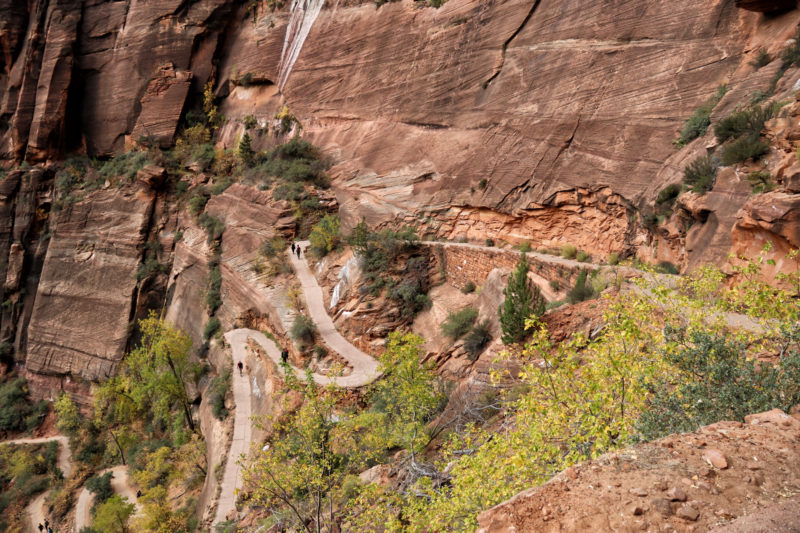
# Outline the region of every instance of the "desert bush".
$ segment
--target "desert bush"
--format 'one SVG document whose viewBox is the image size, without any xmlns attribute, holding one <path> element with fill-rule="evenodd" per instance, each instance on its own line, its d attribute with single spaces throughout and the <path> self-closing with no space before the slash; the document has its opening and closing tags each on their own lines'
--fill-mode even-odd
<svg viewBox="0 0 800 533">
<path fill-rule="evenodd" d="M 693 191 L 699 194 L 703 194 L 713 187 L 717 169 L 711 155 L 701 156 L 697 158 L 684 168 L 684 183 L 691 187 Z"/>
<path fill-rule="evenodd" d="M 464 339 L 464 347 L 472 360 L 473 360 L 482 352 L 492 339 L 488 321 L 483 321 L 474 325 Z"/>
<path fill-rule="evenodd" d="M 577 254 L 577 248 L 572 245 L 566 245 L 561 248 L 561 256 L 566 259 L 574 259 Z"/>
<path fill-rule="evenodd" d="M 118 154 L 111 159 L 103 163 L 98 170 L 100 176 L 107 179 L 118 177 L 130 182 L 135 178 L 138 171 L 146 165 L 153 162 L 149 153 L 144 151 L 129 151 L 129 152 Z"/>
<path fill-rule="evenodd" d="M 208 243 L 211 243 L 220 239 L 225 229 L 224 224 L 217 218 L 207 213 L 203 212 L 198 219 L 199 223 L 206 233 Z"/>
<path fill-rule="evenodd" d="M 472 281 L 468 281 L 461 290 L 462 293 L 467 294 L 474 292 L 476 289 L 476 285 Z"/>
<path fill-rule="evenodd" d="M 654 395 L 638 420 L 638 429 L 645 439 L 650 440 L 672 433 L 695 431 L 701 426 L 722 420 L 744 421 L 746 415 L 778 408 L 788 411 L 791 406 L 800 402 L 800 353 L 796 350 L 784 355 L 775 367 L 746 357 L 744 345 L 725 335 L 699 331 L 688 334 L 686 330 L 667 327 L 666 338 L 677 346 L 678 350 L 662 350 L 661 356 L 675 367 L 678 372 L 666 374 L 653 388 Z M 798 337 L 795 330 L 789 336 Z"/>
<path fill-rule="evenodd" d="M 607 260 L 609 265 L 618 265 L 620 261 L 620 258 L 618 253 L 611 252 L 608 256 L 608 260 Z"/>
<path fill-rule="evenodd" d="M 432 303 L 429 296 L 424 292 L 419 281 L 415 280 L 406 280 L 396 286 L 389 291 L 389 297 L 399 305 L 401 314 L 404 318 L 411 318 L 419 312 L 430 307 Z"/>
<path fill-rule="evenodd" d="M 737 138 L 744 135 L 760 135 L 766 121 L 772 118 L 780 108 L 782 104 L 776 103 L 762 105 L 750 105 L 744 108 L 736 110 L 726 117 L 721 120 L 715 127 L 714 131 L 717 139 L 721 142 Z"/>
<path fill-rule="evenodd" d="M 587 283 L 588 272 L 586 270 L 582 270 L 576 279 L 576 281 L 573 287 L 567 294 L 567 300 L 572 304 L 591 299 L 596 296 L 590 283 Z"/>
<path fill-rule="evenodd" d="M 226 368 L 220 375 L 215 377 L 209 385 L 209 389 L 211 396 L 212 415 L 219 420 L 223 420 L 230 414 L 225 405 L 225 398 L 230 388 L 231 376 L 230 370 Z"/>
<path fill-rule="evenodd" d="M 298 314 L 293 323 L 291 329 L 291 336 L 294 340 L 308 343 L 313 342 L 314 336 L 316 331 L 316 327 L 313 321 L 308 317 L 302 314 Z"/>
<path fill-rule="evenodd" d="M 767 192 L 774 190 L 775 184 L 772 180 L 772 175 L 766 171 L 755 171 L 747 174 L 746 178 L 750 184 L 752 192 L 756 194 Z"/>
<path fill-rule="evenodd" d="M 0 384 L 0 432 L 25 431 L 30 431 L 38 427 L 48 408 L 48 402 L 40 401 L 35 403 L 30 400 L 27 382 L 23 377 L 11 377 Z"/>
<path fill-rule="evenodd" d="M 211 317 L 206 324 L 202 336 L 203 340 L 207 341 L 215 335 L 221 328 L 220 320 L 216 317 Z M 212 303 L 218 306 L 218 301 L 212 301 Z M 209 303 L 207 297 L 207 305 Z"/>
<path fill-rule="evenodd" d="M 667 207 L 671 206 L 680 194 L 682 188 L 681 185 L 676 183 L 668 185 L 659 191 L 655 201 L 657 206 L 663 206 Z"/>
<path fill-rule="evenodd" d="M 478 316 L 478 310 L 471 308 L 466 308 L 459 311 L 450 313 L 445 321 L 441 325 L 441 332 L 455 341 L 469 332 Z"/>
<path fill-rule="evenodd" d="M 757 70 L 767 65 L 774 59 L 764 48 L 760 48 L 757 52 L 754 60 L 750 61 L 750 65 L 754 67 Z"/>
<path fill-rule="evenodd" d="M 489 238 L 488 237 L 485 241 L 485 246 L 490 247 L 496 246 L 495 245 L 495 243 L 493 239 Z"/>
<path fill-rule="evenodd" d="M 661 273 L 673 275 L 677 275 L 680 273 L 678 268 L 670 262 L 666 261 L 660 261 L 656 267 L 656 270 Z"/>
<path fill-rule="evenodd" d="M 114 491 L 111 485 L 112 472 L 108 472 L 98 476 L 94 476 L 87 480 L 86 487 L 90 492 L 94 493 L 94 507 L 104 502 L 109 498 L 114 495 Z"/>
<path fill-rule="evenodd" d="M 703 135 L 710 124 L 710 115 L 714 108 L 724 95 L 727 89 L 725 85 L 721 85 L 710 99 L 696 110 L 683 125 L 679 137 L 674 144 L 681 146 L 685 145 L 692 140 Z"/>
<path fill-rule="evenodd" d="M 582 262 L 590 262 L 591 260 L 591 255 L 584 251 L 580 250 L 576 253 L 575 257 L 577 261 Z"/>
<path fill-rule="evenodd" d="M 723 165 L 727 166 L 746 161 L 749 159 L 756 159 L 768 152 L 770 147 L 769 143 L 755 134 L 748 134 L 737 139 L 723 147 L 720 158 Z"/>
<path fill-rule="evenodd" d="M 210 198 L 203 193 L 206 191 L 198 191 L 190 198 L 188 208 L 191 215 L 196 216 L 200 214 L 204 210 L 207 203 Z"/>
</svg>

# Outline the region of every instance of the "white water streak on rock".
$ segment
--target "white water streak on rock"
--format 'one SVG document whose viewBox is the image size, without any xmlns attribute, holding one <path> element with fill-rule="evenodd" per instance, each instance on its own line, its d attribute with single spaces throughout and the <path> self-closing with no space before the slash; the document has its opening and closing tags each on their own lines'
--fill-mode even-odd
<svg viewBox="0 0 800 533">
<path fill-rule="evenodd" d="M 323 7 L 325 0 L 293 0 L 291 7 L 291 13 L 289 22 L 287 26 L 281 58 L 278 76 L 278 89 L 282 91 L 291 73 L 293 67 L 298 58 L 303 45 Z"/>
</svg>

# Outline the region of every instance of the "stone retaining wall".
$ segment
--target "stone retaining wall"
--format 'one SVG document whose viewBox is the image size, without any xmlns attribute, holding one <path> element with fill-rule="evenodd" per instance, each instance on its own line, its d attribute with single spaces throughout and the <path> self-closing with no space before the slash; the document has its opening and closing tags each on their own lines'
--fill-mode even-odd
<svg viewBox="0 0 800 533">
<path fill-rule="evenodd" d="M 515 267 L 519 259 L 520 252 L 512 249 L 501 249 L 479 248 L 444 244 L 431 246 L 434 251 L 433 255 L 441 270 L 443 261 L 447 282 L 460 290 L 470 282 L 478 286 L 482 285 L 492 270 L 496 268 L 511 270 Z M 527 258 L 530 265 L 530 270 L 549 281 L 557 281 L 561 287 L 571 287 L 582 268 L 591 269 L 593 265 L 577 266 L 560 264 L 543 260 L 533 253 L 528 253 Z"/>
</svg>

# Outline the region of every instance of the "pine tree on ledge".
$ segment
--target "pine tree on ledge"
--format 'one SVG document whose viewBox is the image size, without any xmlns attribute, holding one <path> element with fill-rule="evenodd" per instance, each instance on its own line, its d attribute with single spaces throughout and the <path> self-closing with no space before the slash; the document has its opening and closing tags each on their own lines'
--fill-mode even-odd
<svg viewBox="0 0 800 533">
<path fill-rule="evenodd" d="M 545 302 L 538 288 L 529 279 L 527 275 L 529 268 L 525 253 L 522 253 L 515 269 L 509 277 L 508 284 L 504 291 L 505 301 L 498 309 L 499 317 L 502 330 L 502 342 L 507 345 L 519 342 L 525 338 L 525 321 L 532 316 L 540 316 L 545 310 Z"/>
</svg>

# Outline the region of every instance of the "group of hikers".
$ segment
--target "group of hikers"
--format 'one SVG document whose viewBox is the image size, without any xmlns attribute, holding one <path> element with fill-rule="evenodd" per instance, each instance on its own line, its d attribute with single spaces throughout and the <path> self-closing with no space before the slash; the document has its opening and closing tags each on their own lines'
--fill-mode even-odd
<svg viewBox="0 0 800 533">
<path fill-rule="evenodd" d="M 292 253 L 296 253 L 297 257 L 300 258 L 301 256 L 301 249 L 300 245 L 293 242 L 291 246 Z"/>
<path fill-rule="evenodd" d="M 50 524 L 48 519 L 46 519 L 44 525 L 40 523 L 38 525 L 38 529 L 40 533 L 44 533 L 46 529 L 46 533 L 54 533 L 54 531 L 52 527 L 50 527 Z"/>
</svg>

